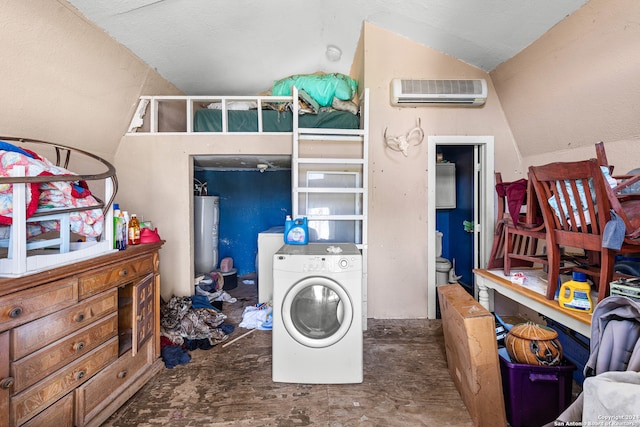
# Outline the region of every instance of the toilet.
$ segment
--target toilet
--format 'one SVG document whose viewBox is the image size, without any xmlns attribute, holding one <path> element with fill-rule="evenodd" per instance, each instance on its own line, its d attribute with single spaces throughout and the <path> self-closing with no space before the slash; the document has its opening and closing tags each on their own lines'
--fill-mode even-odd
<svg viewBox="0 0 640 427">
<path fill-rule="evenodd" d="M 450 271 L 452 267 L 451 262 L 447 259 L 442 257 L 442 243 L 443 233 L 436 230 L 436 286 L 449 284 Z"/>
</svg>

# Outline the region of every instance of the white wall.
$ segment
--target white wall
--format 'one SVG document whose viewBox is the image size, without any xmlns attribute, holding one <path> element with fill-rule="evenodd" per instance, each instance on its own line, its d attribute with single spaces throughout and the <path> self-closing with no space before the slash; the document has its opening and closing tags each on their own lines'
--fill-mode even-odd
<svg viewBox="0 0 640 427">
<path fill-rule="evenodd" d="M 83 149 L 111 161 L 122 136 L 126 130 L 140 94 L 178 94 L 180 92 L 130 52 L 83 18 L 65 2 L 45 0 L 15 1 L 4 0 L 0 2 L 0 43 L 2 47 L 2 65 L 0 69 L 0 91 L 3 100 L 0 104 L 0 135 L 21 136 L 50 141 Z"/>
<path fill-rule="evenodd" d="M 640 24 L 640 2 L 633 0 L 590 0 L 586 5 L 557 25 L 515 57 L 491 71 L 491 77 L 498 92 L 511 129 L 522 153 L 524 166 L 595 157 L 594 143 L 604 141 L 610 163 L 615 165 L 617 171 L 624 172 L 640 166 L 640 102 L 637 97 L 640 92 Z M 507 175 L 507 181 L 514 177 Z"/>
<path fill-rule="evenodd" d="M 429 48 L 367 23 L 364 27 L 364 85 L 370 88 L 371 99 L 370 116 L 370 170 L 369 275 L 368 308 L 370 317 L 385 318 L 427 317 L 427 265 L 429 254 L 427 248 L 428 209 L 427 196 L 427 167 L 428 163 L 426 140 L 422 145 L 410 148 L 408 157 L 386 148 L 383 139 L 384 131 L 393 136 L 400 135 L 415 127 L 419 118 L 425 135 L 494 135 L 497 155 L 496 163 L 517 166 L 519 162 L 516 148 L 507 126 L 501 106 L 488 75 L 483 71 Z M 392 78 L 425 79 L 488 79 L 489 94 L 486 104 L 481 108 L 458 107 L 392 107 L 389 101 L 389 86 Z"/>
</svg>

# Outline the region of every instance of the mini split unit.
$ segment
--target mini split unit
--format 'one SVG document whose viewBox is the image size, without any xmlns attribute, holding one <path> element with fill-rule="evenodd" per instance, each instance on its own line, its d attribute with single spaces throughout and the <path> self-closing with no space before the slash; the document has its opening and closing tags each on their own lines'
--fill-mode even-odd
<svg viewBox="0 0 640 427">
<path fill-rule="evenodd" d="M 484 79 L 468 80 L 417 80 L 393 79 L 391 82 L 390 95 L 391 93 L 391 105 L 397 106 L 462 105 L 475 106 L 479 106 L 485 103 L 487 96 L 487 84 Z"/>
</svg>

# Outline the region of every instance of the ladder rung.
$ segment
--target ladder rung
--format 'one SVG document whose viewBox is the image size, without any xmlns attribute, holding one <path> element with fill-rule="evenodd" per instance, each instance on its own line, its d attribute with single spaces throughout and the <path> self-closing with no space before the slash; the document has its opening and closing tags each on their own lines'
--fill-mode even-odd
<svg viewBox="0 0 640 427">
<path fill-rule="evenodd" d="M 360 136 L 338 135 L 328 134 L 316 135 L 318 134 L 313 135 L 309 134 L 299 134 L 299 140 L 313 140 L 311 141 L 327 140 L 347 142 L 362 142 L 364 137 Z"/>
<path fill-rule="evenodd" d="M 333 187 L 294 187 L 294 192 L 305 193 L 339 193 L 356 194 L 360 194 L 364 193 L 365 189 L 361 188 L 355 188 Z"/>
<path fill-rule="evenodd" d="M 315 135 L 325 135 L 348 136 L 364 136 L 364 129 L 344 129 L 322 128 L 298 128 L 298 134 Z"/>
<path fill-rule="evenodd" d="M 344 221 L 349 220 L 364 221 L 365 217 L 364 215 L 309 215 L 305 217 L 307 217 L 307 221 Z"/>
<path fill-rule="evenodd" d="M 300 163 L 311 164 L 364 164 L 364 159 L 354 158 L 355 159 L 335 158 L 297 158 L 296 162 Z"/>
</svg>

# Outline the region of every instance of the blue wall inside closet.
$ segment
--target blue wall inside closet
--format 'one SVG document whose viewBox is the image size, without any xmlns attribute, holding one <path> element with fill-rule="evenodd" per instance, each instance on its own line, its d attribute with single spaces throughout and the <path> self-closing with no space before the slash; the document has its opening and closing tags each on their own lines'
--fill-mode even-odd
<svg viewBox="0 0 640 427">
<path fill-rule="evenodd" d="M 436 228 L 443 233 L 442 256 L 452 262 L 455 258 L 455 273 L 462 276 L 459 282 L 468 287 L 473 287 L 473 255 L 474 251 L 473 244 L 473 234 L 464 230 L 463 221 L 473 221 L 473 193 L 474 189 L 473 182 L 473 168 L 474 146 L 456 146 L 438 146 L 437 151 L 442 153 L 445 160 L 456 164 L 456 209 L 436 209 Z"/>
<path fill-rule="evenodd" d="M 257 251 L 257 238 L 259 233 L 272 227 L 284 225 L 286 215 L 291 215 L 291 172 L 287 170 L 260 172 L 256 170 L 240 171 L 207 171 L 194 171 L 194 177 L 202 182 L 206 182 L 209 195 L 219 196 L 219 260 L 228 257 L 232 257 L 239 276 L 255 272 L 255 262 Z"/>
</svg>

